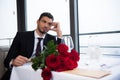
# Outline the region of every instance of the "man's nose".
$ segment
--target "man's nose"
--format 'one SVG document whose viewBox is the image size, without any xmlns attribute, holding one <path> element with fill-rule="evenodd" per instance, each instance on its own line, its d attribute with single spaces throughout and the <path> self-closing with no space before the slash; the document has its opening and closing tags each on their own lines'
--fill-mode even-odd
<svg viewBox="0 0 120 80">
<path fill-rule="evenodd" d="M 48 27 L 48 24 L 46 23 L 43 25 L 46 27 Z"/>
</svg>

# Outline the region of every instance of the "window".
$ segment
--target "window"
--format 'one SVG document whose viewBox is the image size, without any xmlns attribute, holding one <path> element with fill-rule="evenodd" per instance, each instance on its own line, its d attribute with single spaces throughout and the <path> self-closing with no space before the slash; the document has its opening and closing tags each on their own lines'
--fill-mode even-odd
<svg viewBox="0 0 120 80">
<path fill-rule="evenodd" d="M 10 46 L 12 38 L 14 37 L 17 31 L 17 19 L 16 4 L 16 0 L 0 0 L 0 46 Z"/>
<path fill-rule="evenodd" d="M 61 27 L 63 34 L 67 34 L 66 35 L 70 34 L 70 30 L 69 17 L 69 0 L 33 0 L 35 1 L 31 0 L 26 0 L 26 3 L 27 7 L 26 5 L 27 15 L 27 30 L 32 30 L 36 29 L 36 22 L 39 17 L 41 13 L 45 12 L 49 12 L 52 13 L 55 19 L 54 21 L 59 22 L 60 22 Z M 49 32 L 52 34 L 54 34 L 54 32 Z"/>
<path fill-rule="evenodd" d="M 119 17 L 120 13 L 120 7 L 119 3 L 120 5 L 120 0 L 78 0 L 79 19 L 79 29 L 80 37 L 79 35 L 80 41 L 80 49 L 81 53 L 88 53 L 86 52 L 88 47 L 89 42 L 89 38 L 92 36 L 98 36 L 93 39 L 98 41 L 97 45 L 98 44 L 99 44 L 102 51 L 102 53 L 107 54 L 111 54 L 120 55 L 120 41 L 119 43 L 120 37 L 119 38 L 120 32 L 120 15 Z M 92 40 L 91 43 L 93 42 Z"/>
</svg>

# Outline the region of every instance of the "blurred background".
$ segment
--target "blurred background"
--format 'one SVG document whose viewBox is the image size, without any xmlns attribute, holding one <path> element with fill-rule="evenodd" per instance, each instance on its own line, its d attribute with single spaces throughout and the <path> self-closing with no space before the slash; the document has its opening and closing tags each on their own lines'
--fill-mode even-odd
<svg viewBox="0 0 120 80">
<path fill-rule="evenodd" d="M 54 16 L 56 21 L 60 22 L 62 30 L 64 36 L 72 36 L 75 47 L 76 50 L 80 53 L 82 54 L 87 53 L 88 44 L 94 42 L 90 41 L 90 37 L 95 38 L 94 40 L 95 40 L 99 41 L 95 44 L 98 45 L 99 45 L 101 49 L 103 54 L 120 55 L 120 8 L 120 0 L 33 0 L 0 0 L 0 49 L 7 48 L 9 48 L 15 35 L 17 31 L 25 31 L 34 30 L 36 27 L 36 22 L 42 12 L 51 12 Z M 54 34 L 54 32 L 49 32 L 52 34 Z"/>
</svg>

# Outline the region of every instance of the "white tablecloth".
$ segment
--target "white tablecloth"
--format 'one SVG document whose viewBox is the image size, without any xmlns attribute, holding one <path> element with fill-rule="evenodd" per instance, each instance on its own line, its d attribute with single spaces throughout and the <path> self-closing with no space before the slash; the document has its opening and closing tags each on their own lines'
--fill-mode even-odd
<svg viewBox="0 0 120 80">
<path fill-rule="evenodd" d="M 36 71 L 33 70 L 30 63 L 28 63 L 24 65 L 19 67 L 13 67 L 12 74 L 11 75 L 11 79 L 9 80 L 43 80 L 41 76 L 41 69 L 40 69 Z M 75 75 L 69 74 L 62 72 L 52 72 L 53 76 L 53 80 L 75 80 L 82 79 L 82 77 Z"/>
<path fill-rule="evenodd" d="M 70 74 L 62 72 L 53 72 L 55 71 L 52 72 L 53 76 L 53 80 L 120 80 L 119 74 L 120 76 L 120 69 L 119 71 L 120 65 L 117 65 L 113 67 L 108 69 L 110 72 L 111 70 L 111 75 L 109 75 L 100 79 L 98 79 L 87 77 L 82 76 L 78 75 Z M 17 67 L 13 67 L 12 71 L 11 78 L 10 80 L 43 80 L 41 76 L 41 69 L 40 69 L 36 71 L 33 70 L 31 66 L 31 63 L 26 63 L 25 65 Z M 81 66 L 82 68 L 82 65 Z"/>
</svg>

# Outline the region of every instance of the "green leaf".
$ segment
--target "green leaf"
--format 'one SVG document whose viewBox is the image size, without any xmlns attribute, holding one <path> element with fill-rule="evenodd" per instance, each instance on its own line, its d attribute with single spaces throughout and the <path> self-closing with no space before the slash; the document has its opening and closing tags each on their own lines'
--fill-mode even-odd
<svg viewBox="0 0 120 80">
<path fill-rule="evenodd" d="M 41 64 L 40 66 L 41 70 L 43 68 L 45 68 L 45 64 Z"/>
<path fill-rule="evenodd" d="M 53 40 L 52 40 L 48 42 L 46 52 L 47 55 L 54 54 L 58 54 L 58 52 L 56 50 L 57 44 L 56 46 Z"/>
<path fill-rule="evenodd" d="M 40 54 L 40 56 L 36 57 L 32 59 L 31 58 L 32 63 L 32 67 L 35 71 L 36 70 L 40 68 L 43 69 L 41 68 L 45 68 L 46 64 L 45 65 L 46 62 L 45 61 L 47 56 L 51 54 L 52 54 L 58 55 L 58 51 L 56 51 L 56 49 L 57 45 L 55 44 L 53 40 L 52 40 L 50 41 L 49 41 L 45 47 L 45 48 Z"/>
</svg>

